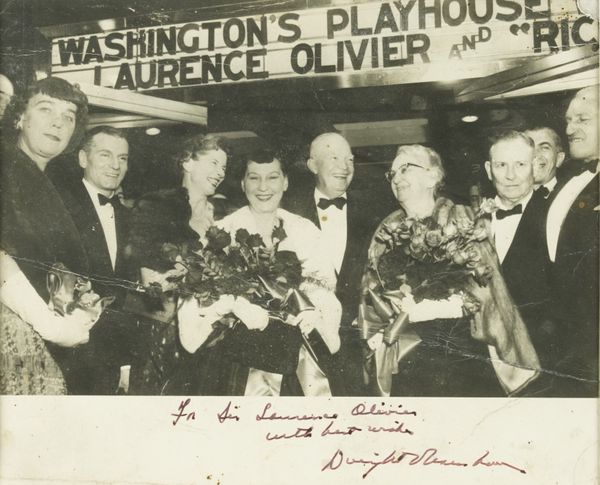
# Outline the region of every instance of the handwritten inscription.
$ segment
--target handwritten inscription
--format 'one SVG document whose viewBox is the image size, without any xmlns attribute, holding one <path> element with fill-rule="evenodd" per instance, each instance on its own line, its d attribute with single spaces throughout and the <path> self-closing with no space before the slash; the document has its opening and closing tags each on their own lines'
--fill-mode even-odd
<svg viewBox="0 0 600 485">
<path fill-rule="evenodd" d="M 267 432 L 266 437 L 268 441 L 283 439 L 304 438 L 311 438 L 312 436 L 313 427 L 306 428 L 297 428 L 295 432 L 286 434 L 285 433 L 281 434 L 272 434 L 271 432 Z"/>
<path fill-rule="evenodd" d="M 228 420 L 230 420 L 239 421 L 240 419 L 238 415 L 232 414 L 232 403 L 230 400 L 227 405 L 224 409 L 224 410 L 217 414 L 217 418 L 219 422 L 221 424 Z M 238 409 L 238 406 L 234 406 L 234 409 Z"/>
<path fill-rule="evenodd" d="M 345 466 L 362 465 L 362 479 L 367 478 L 380 467 L 389 465 L 449 467 L 454 469 L 487 468 L 499 469 L 526 474 L 526 469 L 504 460 L 496 458 L 490 450 L 483 451 L 474 459 L 460 459 L 449 456 L 433 447 L 425 446 L 421 452 L 414 442 L 416 421 L 412 421 L 417 415 L 417 411 L 405 409 L 401 404 L 371 403 L 359 402 L 342 413 L 328 412 L 301 414 L 286 414 L 277 410 L 271 402 L 266 402 L 258 413 L 244 414 L 240 406 L 229 400 L 223 409 L 215 414 L 208 414 L 215 416 L 219 425 L 231 425 L 248 419 L 261 424 L 266 442 L 290 441 L 310 439 L 317 440 L 329 437 L 347 437 L 369 433 L 396 433 L 398 438 L 411 440 L 412 446 L 407 442 L 400 448 L 384 453 L 374 452 L 360 456 L 350 456 L 341 449 L 329 453 L 319 464 L 321 472 L 333 472 Z M 176 426 L 180 421 L 196 421 L 196 412 L 191 409 L 191 398 L 179 402 L 177 410 L 173 415 L 172 425 Z M 413 449 L 405 448 L 406 443 Z M 333 440 L 332 444 L 340 441 Z"/>
<path fill-rule="evenodd" d="M 381 403 L 381 408 L 377 404 L 373 404 L 369 407 L 364 403 L 360 403 L 353 408 L 351 412 L 352 416 L 360 416 L 369 415 L 378 416 L 401 415 L 410 415 L 415 416 L 418 414 L 414 411 L 410 411 L 402 409 L 403 405 L 398 405 L 397 408 L 385 408 L 385 403 Z"/>
<path fill-rule="evenodd" d="M 423 452 L 405 451 L 399 451 L 395 450 L 384 456 L 374 452 L 374 458 L 353 457 L 345 456 L 343 451 L 338 449 L 322 468 L 321 471 L 334 471 L 339 469 L 343 465 L 362 465 L 367 467 L 366 471 L 362 474 L 362 478 L 365 478 L 380 466 L 394 464 L 403 464 L 409 466 L 429 466 L 434 465 L 448 467 L 460 467 L 458 468 L 483 466 L 490 467 L 506 467 L 520 473 L 525 474 L 525 470 L 507 462 L 503 461 L 483 461 L 491 453 L 487 450 L 483 455 L 471 463 L 455 460 L 457 459 L 441 457 L 436 448 L 428 448 Z"/>
<path fill-rule="evenodd" d="M 272 407 L 271 403 L 266 403 L 262 412 L 262 413 L 256 415 L 256 421 L 269 420 L 284 420 L 290 421 L 297 420 L 301 421 L 314 420 L 333 419 L 337 419 L 338 415 L 334 413 L 330 414 L 325 413 L 316 415 L 312 414 L 308 415 L 280 415 L 275 412 L 270 412 L 271 407 Z"/>
<path fill-rule="evenodd" d="M 180 402 L 177 413 L 173 413 L 170 415 L 175 417 L 172 423 L 173 426 L 176 426 L 180 419 L 184 417 L 187 421 L 191 420 L 195 420 L 196 416 L 195 417 L 195 412 L 184 412 L 187 406 L 191 403 L 191 399 L 189 398 L 184 401 Z"/>
</svg>

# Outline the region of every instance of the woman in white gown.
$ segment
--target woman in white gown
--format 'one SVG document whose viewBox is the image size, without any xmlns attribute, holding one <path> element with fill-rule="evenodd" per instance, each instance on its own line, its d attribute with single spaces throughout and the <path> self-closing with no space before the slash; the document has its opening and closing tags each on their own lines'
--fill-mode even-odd
<svg viewBox="0 0 600 485">
<path fill-rule="evenodd" d="M 326 377 L 312 359 L 303 342 L 302 335 L 307 336 L 316 330 L 330 353 L 338 352 L 340 344 L 338 332 L 342 309 L 334 293 L 336 279 L 333 267 L 325 257 L 321 246 L 320 231 L 308 220 L 279 208 L 280 201 L 289 184 L 283 163 L 270 152 L 264 151 L 253 154 L 247 158 L 244 176 L 241 184 L 248 201 L 247 205 L 219 221 L 217 225 L 230 233 L 233 239 L 238 229 L 245 229 L 251 234 L 259 234 L 267 247 L 272 247 L 272 231 L 281 224 L 287 236 L 279 243 L 278 251 L 293 251 L 301 262 L 303 280 L 299 288 L 310 300 L 314 308 L 302 311 L 294 318 L 293 324 L 284 323 L 269 315 L 268 311 L 241 297 L 223 296 L 213 305 L 198 312 L 193 302 L 181 311 L 187 313 L 186 318 L 180 318 L 180 339 L 187 352 L 195 352 L 206 339 L 210 324 L 231 312 L 244 325 L 237 325 L 222 343 L 221 355 L 229 364 L 221 367 L 229 369 L 221 377 L 223 394 L 264 395 L 331 395 Z"/>
</svg>

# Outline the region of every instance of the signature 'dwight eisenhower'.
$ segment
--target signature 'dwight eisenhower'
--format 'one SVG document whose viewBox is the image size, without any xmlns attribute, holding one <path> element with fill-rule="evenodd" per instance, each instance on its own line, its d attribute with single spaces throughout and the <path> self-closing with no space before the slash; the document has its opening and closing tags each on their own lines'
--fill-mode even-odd
<svg viewBox="0 0 600 485">
<path fill-rule="evenodd" d="M 429 448 L 422 452 L 403 451 L 394 450 L 382 459 L 378 453 L 375 453 L 375 458 L 371 459 L 356 457 L 345 457 L 343 451 L 338 449 L 328 462 L 324 465 L 321 471 L 329 470 L 334 471 L 340 468 L 343 464 L 350 465 L 361 465 L 369 467 L 362 475 L 363 480 L 366 477 L 379 466 L 393 464 L 402 464 L 410 466 L 420 465 L 425 466 L 435 465 L 449 467 L 457 467 L 461 468 L 472 467 L 506 467 L 522 474 L 526 474 L 525 470 L 504 461 L 488 460 L 489 451 L 485 451 L 480 457 L 469 463 L 439 457 L 437 448 Z"/>
</svg>

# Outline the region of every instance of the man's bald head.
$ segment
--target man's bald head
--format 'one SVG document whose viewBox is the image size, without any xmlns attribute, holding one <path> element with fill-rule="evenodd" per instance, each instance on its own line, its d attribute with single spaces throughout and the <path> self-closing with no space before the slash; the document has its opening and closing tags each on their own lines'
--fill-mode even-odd
<svg viewBox="0 0 600 485">
<path fill-rule="evenodd" d="M 593 86 L 584 88 L 578 91 L 573 98 L 570 103 L 566 113 L 566 132 L 569 140 L 570 156 L 575 159 L 588 160 L 597 159 L 599 151 L 598 126 L 598 86 Z"/>
<path fill-rule="evenodd" d="M 352 180 L 354 172 L 354 161 L 350 146 L 346 139 L 338 133 L 325 133 L 316 137 L 311 144 L 310 149 L 310 157 L 307 163 L 308 169 L 316 175 L 317 183 L 317 188 L 326 196 L 332 198 L 340 196 L 345 193 Z"/>
</svg>

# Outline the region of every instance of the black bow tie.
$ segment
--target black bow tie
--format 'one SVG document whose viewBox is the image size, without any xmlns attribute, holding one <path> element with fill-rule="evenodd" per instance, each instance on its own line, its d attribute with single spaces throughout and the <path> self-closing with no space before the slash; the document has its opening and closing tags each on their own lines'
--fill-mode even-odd
<svg viewBox="0 0 600 485">
<path fill-rule="evenodd" d="M 499 220 L 503 219 L 506 217 L 513 215 L 517 215 L 522 213 L 522 206 L 523 205 L 519 204 L 510 209 L 506 210 L 502 209 L 497 209 L 496 213 L 496 219 Z"/>
<path fill-rule="evenodd" d="M 320 209 L 324 210 L 333 205 L 336 207 L 341 210 L 344 206 L 346 203 L 346 198 L 342 197 L 337 197 L 333 199 L 320 198 L 317 205 Z"/>
<path fill-rule="evenodd" d="M 115 207 L 120 204 L 119 198 L 115 195 L 113 197 L 109 198 L 105 196 L 102 194 L 98 194 L 98 198 L 99 200 L 100 206 L 103 206 L 107 204 L 111 204 L 114 208 Z"/>
<path fill-rule="evenodd" d="M 546 198 L 549 196 L 550 192 L 550 190 L 546 187 L 542 185 L 537 189 L 536 190 L 536 194 L 545 198 Z"/>
<path fill-rule="evenodd" d="M 597 172 L 599 160 L 594 158 L 593 160 L 587 161 L 578 160 L 572 162 L 573 171 L 575 176 L 579 175 L 587 171 L 593 173 Z"/>
</svg>

